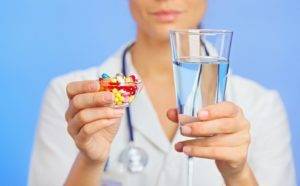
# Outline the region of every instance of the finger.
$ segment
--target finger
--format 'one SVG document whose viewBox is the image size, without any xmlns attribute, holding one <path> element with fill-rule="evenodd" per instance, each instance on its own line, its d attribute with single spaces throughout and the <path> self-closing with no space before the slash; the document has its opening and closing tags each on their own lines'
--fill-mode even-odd
<svg viewBox="0 0 300 186">
<path fill-rule="evenodd" d="M 80 131 L 75 137 L 77 145 L 82 146 L 88 142 L 93 135 L 97 132 L 104 129 L 105 128 L 110 126 L 116 124 L 119 119 L 115 119 L 117 118 L 113 119 L 98 120 L 85 125 L 80 129 Z"/>
<path fill-rule="evenodd" d="M 237 161 L 244 158 L 246 156 L 247 152 L 247 148 L 243 147 L 244 146 L 238 147 L 207 147 L 189 146 L 185 146 L 183 149 L 183 151 L 186 155 L 194 157 L 204 158 L 209 159 L 226 161 L 233 162 Z"/>
<path fill-rule="evenodd" d="M 178 110 L 174 108 L 175 109 L 169 109 L 167 112 L 167 117 L 172 121 L 178 123 L 179 120 L 180 124 L 191 123 L 189 122 L 194 122 L 198 121 L 198 118 L 197 117 L 187 116 L 189 115 L 178 114 Z"/>
<path fill-rule="evenodd" d="M 218 134 L 228 134 L 237 132 L 243 129 L 242 124 L 235 118 L 222 118 L 224 119 L 219 119 L 201 122 L 197 122 L 191 123 L 186 124 L 181 127 L 181 131 L 182 135 L 192 137 L 203 137 L 210 136 Z"/>
<path fill-rule="evenodd" d="M 184 125 L 188 123 L 199 122 L 199 119 L 197 117 L 181 114 L 178 116 L 179 123 L 182 125 Z"/>
<path fill-rule="evenodd" d="M 77 95 L 70 101 L 69 106 L 66 112 L 66 120 L 68 121 L 74 117 L 78 111 L 87 108 L 96 107 L 107 106 L 112 104 L 113 102 L 113 95 L 111 92 L 103 91 L 101 92 L 89 93 L 81 94 Z"/>
<path fill-rule="evenodd" d="M 100 92 L 89 93 L 81 94 L 77 95 L 72 99 L 70 104 L 76 109 L 79 110 L 87 108 L 103 106 L 106 106 L 113 103 L 113 94 L 110 92 L 106 91 L 102 91 Z"/>
<path fill-rule="evenodd" d="M 232 147 L 239 146 L 243 144 L 249 144 L 250 142 L 250 136 L 248 132 L 243 132 L 245 131 L 237 133 L 225 135 L 218 135 L 210 137 L 204 137 L 206 138 L 188 140 L 176 143 L 175 148 L 178 152 L 182 152 L 184 146 L 189 146 L 208 147 Z"/>
<path fill-rule="evenodd" d="M 69 99 L 72 99 L 75 95 L 80 94 L 91 92 L 94 92 L 99 91 L 100 87 L 100 85 L 98 81 L 94 80 L 90 80 L 88 81 L 78 81 L 69 83 L 66 88 L 67 96 L 68 94 Z"/>
<path fill-rule="evenodd" d="M 177 123 L 178 121 L 178 112 L 176 108 L 171 108 L 173 109 L 169 109 L 167 112 L 167 116 L 169 119 L 170 120 L 173 122 Z"/>
<path fill-rule="evenodd" d="M 198 114 L 198 118 L 201 120 L 208 120 L 217 119 L 221 118 L 228 117 L 228 118 L 237 116 L 241 109 L 233 103 L 231 102 L 222 102 L 222 103 L 211 105 L 208 106 L 200 110 Z"/>
<path fill-rule="evenodd" d="M 84 133 L 92 135 L 107 127 L 117 124 L 120 120 L 119 118 L 113 118 L 115 119 L 110 119 L 106 121 L 98 120 L 86 125 L 86 130 L 85 128 L 86 132 Z"/>
<path fill-rule="evenodd" d="M 72 133 L 72 135 L 76 135 L 85 124 L 98 120 L 105 119 L 111 119 L 118 118 L 122 117 L 125 111 L 123 110 L 125 109 L 116 109 L 108 107 L 101 107 L 99 108 L 91 108 L 82 110 L 75 115 L 74 118 L 71 119 L 68 126 L 69 128 L 70 133 Z"/>
</svg>

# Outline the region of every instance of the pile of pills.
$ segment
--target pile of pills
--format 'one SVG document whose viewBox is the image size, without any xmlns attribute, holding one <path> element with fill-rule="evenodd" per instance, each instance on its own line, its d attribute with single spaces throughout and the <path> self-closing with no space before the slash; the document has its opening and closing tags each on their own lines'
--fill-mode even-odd
<svg viewBox="0 0 300 186">
<path fill-rule="evenodd" d="M 127 105 L 131 103 L 134 99 L 138 91 L 140 84 L 140 80 L 139 82 L 135 75 L 125 76 L 119 73 L 114 77 L 110 77 L 107 73 L 103 73 L 99 79 L 100 85 L 100 91 L 109 91 L 113 93 L 114 97 L 114 101 L 115 105 L 120 106 Z"/>
</svg>

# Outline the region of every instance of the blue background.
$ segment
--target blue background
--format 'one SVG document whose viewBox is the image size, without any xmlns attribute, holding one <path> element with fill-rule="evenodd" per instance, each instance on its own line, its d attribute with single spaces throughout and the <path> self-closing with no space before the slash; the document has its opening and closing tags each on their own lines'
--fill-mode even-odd
<svg viewBox="0 0 300 186">
<path fill-rule="evenodd" d="M 42 97 L 44 91 L 49 80 L 54 77 L 72 70 L 80 69 L 99 64 L 122 44 L 134 37 L 134 24 L 130 17 L 126 0 L 105 1 L 99 0 L 82 1 L 60 0 L 43 1 L 35 0 L 1 0 L 0 5 L 0 94 L 0 122 L 1 126 L 0 145 L 0 185 L 26 185 L 29 160 Z M 231 0 L 222 1 L 216 0 L 209 0 L 209 10 L 204 22 L 205 28 L 229 28 L 235 31 L 232 55 L 232 66 L 235 73 L 256 80 L 268 88 L 277 89 L 282 96 L 289 114 L 291 130 L 293 135 L 293 147 L 298 173 L 298 184 L 300 175 L 300 122 L 298 105 L 300 104 L 300 49 L 299 45 L 300 21 L 300 0 L 294 0 L 285 1 L 279 0 L 266 0 L 262 1 L 248 0 L 241 1 Z"/>
</svg>

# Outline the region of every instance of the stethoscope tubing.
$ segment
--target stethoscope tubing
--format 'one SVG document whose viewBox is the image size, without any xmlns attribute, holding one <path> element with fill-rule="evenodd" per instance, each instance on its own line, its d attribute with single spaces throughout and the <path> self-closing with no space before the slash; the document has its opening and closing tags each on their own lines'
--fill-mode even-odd
<svg viewBox="0 0 300 186">
<path fill-rule="evenodd" d="M 131 116 L 131 111 L 130 106 L 129 106 L 125 108 L 126 110 L 126 114 L 127 124 L 129 136 L 129 142 L 134 142 L 134 135 L 132 123 Z M 123 52 L 122 57 L 121 70 L 123 75 L 126 76 L 127 74 L 126 58 L 127 54 L 134 44 L 133 42 L 132 44 L 128 45 Z"/>
</svg>

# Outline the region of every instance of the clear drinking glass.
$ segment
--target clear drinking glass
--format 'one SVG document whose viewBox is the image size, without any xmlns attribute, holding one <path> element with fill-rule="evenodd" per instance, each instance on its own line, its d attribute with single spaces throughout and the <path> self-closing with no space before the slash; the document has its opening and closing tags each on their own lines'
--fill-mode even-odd
<svg viewBox="0 0 300 186">
<path fill-rule="evenodd" d="M 180 119 L 183 118 L 185 123 L 190 122 L 196 119 L 198 111 L 202 108 L 208 105 L 224 101 L 229 64 L 229 60 L 231 44 L 233 32 L 228 30 L 200 29 L 188 29 L 184 30 L 174 30 L 170 31 L 170 40 L 172 52 L 173 69 L 176 92 L 177 105 L 179 114 L 188 117 L 183 117 L 179 117 L 179 123 L 181 127 L 184 122 Z M 193 157 L 188 157 L 187 163 L 188 161 L 187 185 L 192 186 L 193 172 Z"/>
</svg>

